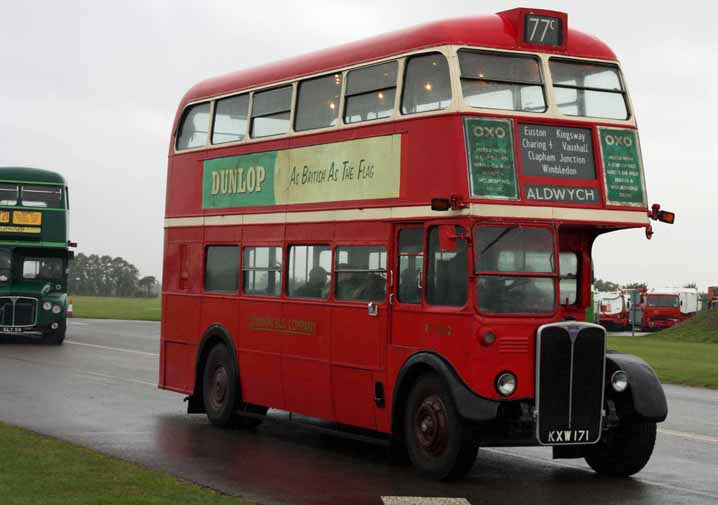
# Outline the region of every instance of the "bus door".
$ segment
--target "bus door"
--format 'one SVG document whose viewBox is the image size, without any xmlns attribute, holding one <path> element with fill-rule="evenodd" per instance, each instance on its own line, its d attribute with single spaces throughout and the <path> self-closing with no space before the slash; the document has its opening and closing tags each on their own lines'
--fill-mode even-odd
<svg viewBox="0 0 718 505">
<path fill-rule="evenodd" d="M 471 318 L 463 317 L 468 300 L 469 257 L 466 235 L 468 230 L 459 224 L 442 222 L 423 225 L 398 227 L 396 238 L 396 259 L 398 278 L 391 318 L 391 345 L 408 348 L 435 350 L 450 357 L 457 348 L 456 339 L 467 331 L 462 325 L 471 325 Z"/>
<path fill-rule="evenodd" d="M 384 410 L 383 391 L 389 312 L 387 288 L 391 281 L 387 266 L 387 244 L 368 245 L 364 244 L 336 246 L 334 253 L 334 297 L 336 301 L 332 309 L 331 369 L 335 417 L 337 422 L 375 429 L 386 424 L 385 420 L 376 419 Z"/>
</svg>

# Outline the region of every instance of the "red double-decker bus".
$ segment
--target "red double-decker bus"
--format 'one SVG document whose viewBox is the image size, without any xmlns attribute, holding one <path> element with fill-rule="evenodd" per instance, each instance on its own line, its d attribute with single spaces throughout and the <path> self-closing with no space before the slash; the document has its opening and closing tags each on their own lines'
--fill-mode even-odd
<svg viewBox="0 0 718 505">
<path fill-rule="evenodd" d="M 407 455 L 423 475 L 439 479 L 459 475 L 471 468 L 480 445 L 551 445 L 556 457 L 584 457 L 597 472 L 626 476 L 640 470 L 651 456 L 658 422 L 668 413 L 662 387 L 650 367 L 636 357 L 606 351 L 604 329 L 582 321 L 591 302 L 592 244 L 598 235 L 630 227 L 652 233 L 649 218 L 672 219 L 656 206 L 648 209 L 636 120 L 616 56 L 602 41 L 570 28 L 566 13 L 518 8 L 495 15 L 436 22 L 200 82 L 182 98 L 174 124 L 168 166 L 159 387 L 189 395 L 189 413 L 205 412 L 214 425 L 256 425 L 270 407 L 390 435 L 394 452 Z"/>
</svg>

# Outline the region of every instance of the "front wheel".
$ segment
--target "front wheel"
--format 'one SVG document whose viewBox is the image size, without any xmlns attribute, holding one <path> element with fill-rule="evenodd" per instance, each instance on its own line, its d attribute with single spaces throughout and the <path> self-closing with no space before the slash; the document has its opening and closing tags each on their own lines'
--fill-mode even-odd
<svg viewBox="0 0 718 505">
<path fill-rule="evenodd" d="M 656 437 L 656 423 L 652 422 L 632 421 L 625 421 L 613 430 L 607 433 L 597 444 L 587 447 L 585 459 L 591 468 L 599 474 L 626 477 L 632 475 L 640 471 L 648 463 L 654 448 Z"/>
<path fill-rule="evenodd" d="M 66 321 L 61 321 L 57 329 L 43 332 L 42 339 L 43 343 L 51 345 L 61 345 L 64 341 L 66 333 Z"/>
<path fill-rule="evenodd" d="M 441 480 L 462 476 L 470 470 L 477 456 L 478 445 L 470 430 L 458 413 L 452 398 L 440 377 L 434 373 L 420 376 L 408 397 L 404 417 L 404 434 L 407 451 L 412 462 L 420 474 L 431 479 Z"/>
</svg>

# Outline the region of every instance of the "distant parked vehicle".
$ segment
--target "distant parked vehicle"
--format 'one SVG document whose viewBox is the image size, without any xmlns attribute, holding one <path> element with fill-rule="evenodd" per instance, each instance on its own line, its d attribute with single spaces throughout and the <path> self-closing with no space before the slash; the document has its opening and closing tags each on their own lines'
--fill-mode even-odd
<svg viewBox="0 0 718 505">
<path fill-rule="evenodd" d="M 58 345 L 65 339 L 67 303 L 67 265 L 73 255 L 67 237 L 68 193 L 64 178 L 60 174 L 46 170 L 22 167 L 0 167 L 0 334 L 39 334 L 45 342 Z"/>
<path fill-rule="evenodd" d="M 651 330 L 658 330 L 668 328 L 691 317 L 696 314 L 698 307 L 698 291 L 694 288 L 656 288 L 645 294 L 643 318 L 642 325 L 644 329 Z"/>
<path fill-rule="evenodd" d="M 707 304 L 708 308 L 715 308 L 718 304 L 718 286 L 713 286 L 708 288 Z"/>
<path fill-rule="evenodd" d="M 629 318 L 628 301 L 626 295 L 621 291 L 607 292 L 599 293 L 600 299 L 599 324 L 610 330 L 623 330 L 629 328 Z"/>
</svg>

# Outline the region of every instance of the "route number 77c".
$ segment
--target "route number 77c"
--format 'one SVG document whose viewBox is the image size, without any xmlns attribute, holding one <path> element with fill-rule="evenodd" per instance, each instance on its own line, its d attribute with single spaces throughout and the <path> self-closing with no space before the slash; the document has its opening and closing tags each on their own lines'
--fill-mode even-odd
<svg viewBox="0 0 718 505">
<path fill-rule="evenodd" d="M 554 45 L 561 45 L 561 23 L 559 18 L 547 16 L 527 15 L 526 17 L 525 36 L 526 42 L 532 43 Z"/>
</svg>

